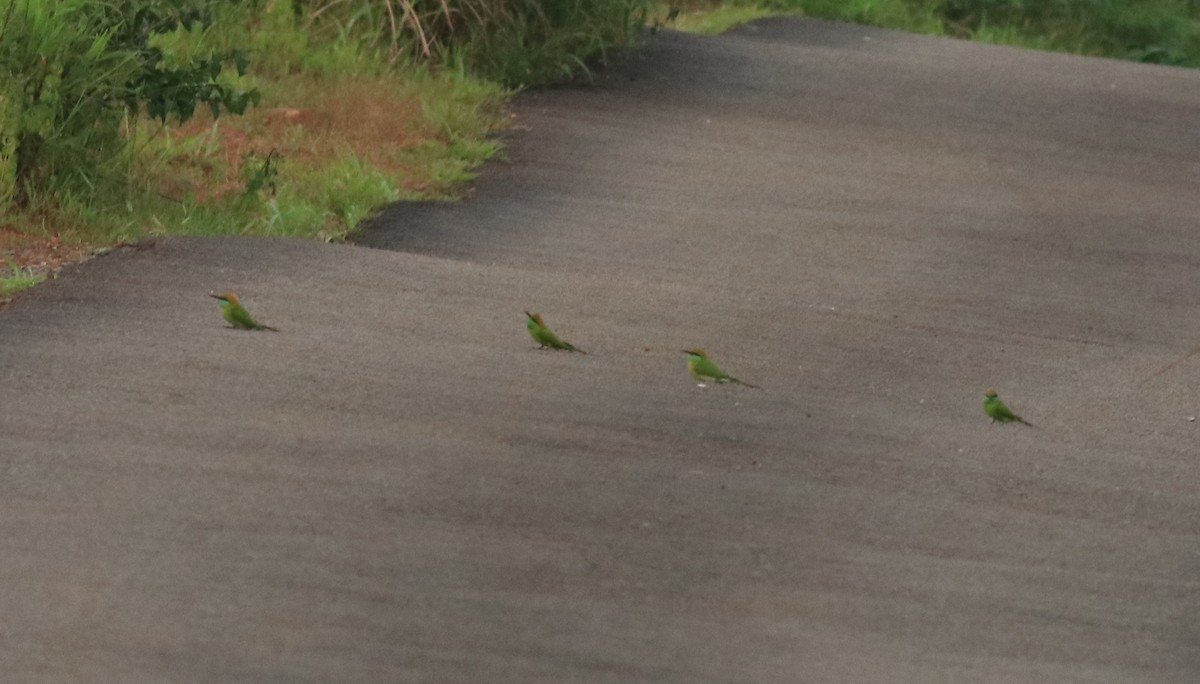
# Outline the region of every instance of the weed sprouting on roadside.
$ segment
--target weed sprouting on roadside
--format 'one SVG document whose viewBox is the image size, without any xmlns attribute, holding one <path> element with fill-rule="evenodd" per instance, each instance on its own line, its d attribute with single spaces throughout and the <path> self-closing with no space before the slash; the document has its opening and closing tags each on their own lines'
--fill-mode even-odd
<svg viewBox="0 0 1200 684">
<path fill-rule="evenodd" d="M 34 286 L 46 279 L 46 274 L 35 273 L 32 269 L 19 267 L 9 261 L 0 272 L 0 297 L 6 296 L 16 292 Z"/>
<path fill-rule="evenodd" d="M 244 186 L 241 197 L 257 201 L 260 197 L 260 192 L 269 197 L 275 196 L 277 192 L 276 178 L 279 174 L 279 160 L 277 151 L 272 149 L 264 157 L 260 157 L 251 151 L 244 153 L 240 173 Z"/>
</svg>

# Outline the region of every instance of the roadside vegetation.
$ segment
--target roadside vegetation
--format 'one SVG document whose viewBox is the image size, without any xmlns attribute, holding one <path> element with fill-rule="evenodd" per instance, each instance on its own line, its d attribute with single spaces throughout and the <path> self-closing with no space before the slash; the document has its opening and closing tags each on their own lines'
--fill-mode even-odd
<svg viewBox="0 0 1200 684">
<path fill-rule="evenodd" d="M 1188 67 L 1200 67 L 1200 0 L 677 0 L 672 4 L 660 3 L 660 12 L 678 7 L 678 25 L 680 29 L 714 33 L 763 14 L 797 14 L 1001 44 Z"/>
<path fill-rule="evenodd" d="M 19 267 L 10 263 L 0 270 L 0 299 L 12 293 L 33 286 L 45 279 L 46 275 L 35 272 L 31 267 Z"/>
<path fill-rule="evenodd" d="M 256 234 L 341 240 L 383 203 L 402 198 L 453 198 L 483 161 L 501 152 L 496 136 L 507 124 L 506 100 L 518 89 L 585 74 L 587 61 L 632 42 L 645 16 L 648 0 L 107 0 L 0 0 L 0 281 L 1 295 L 35 283 L 64 263 L 118 243 L 164 234 Z"/>
<path fill-rule="evenodd" d="M 161 234 L 257 234 L 342 240 L 383 203 L 402 198 L 454 198 L 482 162 L 502 152 L 496 136 L 507 124 L 506 101 L 516 89 L 585 75 L 588 61 L 631 44 L 644 23 L 712 33 L 767 14 L 792 13 L 1005 44 L 1185 66 L 1200 66 L 1200 0 L 673 0 L 193 0 L 0 0 L 0 295 L 37 282 L 63 264 L 115 244 Z"/>
</svg>

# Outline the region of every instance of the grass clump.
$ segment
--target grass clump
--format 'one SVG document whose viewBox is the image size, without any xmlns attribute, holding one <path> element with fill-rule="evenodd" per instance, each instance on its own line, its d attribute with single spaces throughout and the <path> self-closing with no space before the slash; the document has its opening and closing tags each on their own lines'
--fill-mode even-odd
<svg viewBox="0 0 1200 684">
<path fill-rule="evenodd" d="M 42 282 L 47 276 L 43 273 L 39 273 L 30 268 L 17 266 L 10 261 L 5 269 L 0 271 L 0 297 L 4 297 Z"/>
<path fill-rule="evenodd" d="M 672 16 L 673 7 L 662 5 L 656 15 L 664 18 L 658 21 L 665 21 L 665 17 L 671 17 L 674 28 L 685 31 L 707 35 L 719 34 L 733 27 L 755 19 L 774 14 L 771 10 L 755 4 L 723 3 L 715 6 L 705 6 L 693 5 L 686 10 L 682 8 Z"/>
<path fill-rule="evenodd" d="M 468 86 L 426 70 L 421 75 L 411 72 L 402 78 L 392 73 L 348 76 L 335 81 L 298 74 L 263 85 L 265 105 L 237 119 L 200 115 L 186 125 L 147 133 L 136 176 L 142 185 L 139 211 L 114 225 L 116 239 L 125 239 L 130 220 L 153 225 L 156 231 L 196 234 L 261 234 L 340 239 L 351 233 L 362 219 L 381 205 L 402 198 L 451 198 L 462 183 L 471 179 L 475 168 L 499 149 L 490 133 L 503 125 L 503 89 L 473 80 Z"/>
<path fill-rule="evenodd" d="M 340 0 L 297 0 L 308 9 L 314 27 L 341 32 L 368 27 L 377 34 L 393 56 L 430 59 L 442 64 L 457 65 L 483 78 L 514 88 L 558 80 L 585 69 L 587 58 L 631 44 L 651 4 L 650 0 Z"/>
</svg>

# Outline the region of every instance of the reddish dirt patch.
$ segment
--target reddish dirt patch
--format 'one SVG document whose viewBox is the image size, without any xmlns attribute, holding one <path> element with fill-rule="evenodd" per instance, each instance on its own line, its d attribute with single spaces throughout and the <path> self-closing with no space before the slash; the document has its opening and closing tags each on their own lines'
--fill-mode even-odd
<svg viewBox="0 0 1200 684">
<path fill-rule="evenodd" d="M 0 228 L 0 260 L 6 265 L 31 270 L 37 274 L 45 274 L 55 271 L 64 264 L 82 260 L 91 252 L 89 248 L 64 241 L 59 236 L 43 237 L 27 235 L 8 228 Z"/>
<path fill-rule="evenodd" d="M 303 83 L 295 86 L 295 102 L 252 110 L 242 117 L 223 116 L 216 123 L 205 111 L 183 124 L 170 127 L 164 132 L 177 142 L 209 140 L 169 161 L 170 167 L 178 173 L 171 178 L 161 178 L 163 194 L 209 201 L 242 189 L 241 168 L 247 161 L 260 163 L 272 154 L 283 165 L 295 164 L 318 168 L 348 152 L 379 168 L 395 171 L 409 170 L 396 153 L 438 136 L 425 120 L 417 98 L 394 90 L 377 81 L 348 79 L 333 84 Z"/>
<path fill-rule="evenodd" d="M 0 274 L 9 275 L 13 267 L 32 274 L 46 276 L 58 271 L 64 265 L 85 260 L 92 253 L 90 248 L 64 241 L 58 236 L 45 237 L 27 235 L 6 227 L 0 227 Z M 0 296 L 0 309 L 12 301 L 12 296 Z"/>
<path fill-rule="evenodd" d="M 243 116 L 223 116 L 216 122 L 206 110 L 183 124 L 166 126 L 161 132 L 174 142 L 173 156 L 144 173 L 153 177 L 156 191 L 165 197 L 206 203 L 241 191 L 245 185 L 240 171 L 245 163 L 260 163 L 272 154 L 283 167 L 292 164 L 318 168 L 350 151 L 366 162 L 406 177 L 400 184 L 403 190 L 418 190 L 424 182 L 421 174 L 404 162 L 396 152 L 439 136 L 426 120 L 419 100 L 388 83 L 373 79 L 346 79 L 333 83 L 305 81 L 292 84 L 293 101 L 252 109 Z M 57 236 L 28 235 L 0 225 L 0 266 L 7 263 L 39 273 L 52 273 L 67 263 L 84 260 L 95 247 L 67 242 Z"/>
</svg>

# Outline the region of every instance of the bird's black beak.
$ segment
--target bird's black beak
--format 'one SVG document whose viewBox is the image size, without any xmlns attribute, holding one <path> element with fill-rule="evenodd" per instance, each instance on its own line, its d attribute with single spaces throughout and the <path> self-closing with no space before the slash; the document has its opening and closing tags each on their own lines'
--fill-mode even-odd
<svg viewBox="0 0 1200 684">
<path fill-rule="evenodd" d="M 209 296 L 216 299 L 224 301 L 224 297 L 213 293 L 209 293 L 208 297 Z"/>
</svg>

